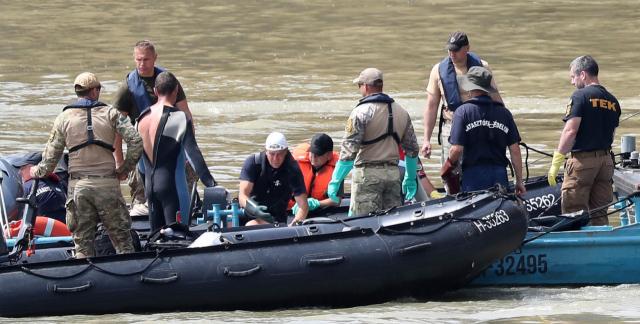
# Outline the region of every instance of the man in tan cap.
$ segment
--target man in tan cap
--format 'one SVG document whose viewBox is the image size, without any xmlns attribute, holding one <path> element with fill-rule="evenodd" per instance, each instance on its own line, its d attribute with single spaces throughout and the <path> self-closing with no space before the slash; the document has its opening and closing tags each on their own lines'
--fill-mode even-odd
<svg viewBox="0 0 640 324">
<path fill-rule="evenodd" d="M 436 124 L 436 118 L 438 114 L 438 107 L 441 101 L 439 129 L 438 134 L 438 142 L 442 147 L 441 164 L 444 164 L 447 159 L 451 146 L 448 140 L 450 135 L 455 110 L 470 98 L 465 90 L 457 83 L 456 75 L 466 75 L 469 68 L 476 66 L 483 67 L 491 72 L 489 64 L 470 51 L 468 36 L 463 32 L 457 31 L 451 34 L 445 47 L 449 55 L 432 68 L 427 89 L 428 96 L 424 114 L 424 139 L 422 152 L 425 157 L 430 158 L 432 152 L 431 137 Z M 499 102 L 503 102 L 498 92 L 488 94 L 492 99 Z M 496 80 L 492 79 L 492 86 L 497 89 Z M 461 174 L 459 167 L 454 173 Z"/>
<path fill-rule="evenodd" d="M 131 221 L 120 187 L 120 181 L 134 168 L 142 153 L 142 140 L 127 117 L 121 115 L 116 109 L 109 107 L 98 100 L 102 86 L 94 74 L 86 72 L 81 74 L 75 79 L 74 86 L 78 101 L 65 107 L 56 119 L 40 163 L 30 169 L 30 175 L 34 178 L 43 178 L 52 173 L 61 157 L 66 146 L 69 150 L 69 175 L 68 195 L 66 206 L 66 214 L 67 227 L 72 233 L 78 258 L 93 257 L 94 251 L 95 230 L 97 222 L 102 222 L 108 233 L 117 253 L 134 252 L 130 231 Z M 112 144 L 117 133 L 127 142 L 127 154 L 122 164 L 116 168 Z"/>
<path fill-rule="evenodd" d="M 352 184 L 350 214 L 359 215 L 402 205 L 403 200 L 400 192 L 405 193 L 407 199 L 412 199 L 417 191 L 416 171 L 419 148 L 409 114 L 404 108 L 383 92 L 383 75 L 378 69 L 368 68 L 363 71 L 358 78 L 354 79 L 363 97 L 352 112 L 347 122 L 339 159 L 335 167 L 328 189 L 328 196 L 337 202 L 337 193 L 341 182 L 355 165 L 355 171 Z M 404 180 L 400 183 L 398 144 L 404 149 L 406 162 Z"/>
</svg>

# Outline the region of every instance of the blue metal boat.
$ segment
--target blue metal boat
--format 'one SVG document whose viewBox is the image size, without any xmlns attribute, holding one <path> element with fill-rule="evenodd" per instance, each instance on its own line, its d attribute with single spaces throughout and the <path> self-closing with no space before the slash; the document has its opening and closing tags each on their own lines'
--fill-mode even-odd
<svg viewBox="0 0 640 324">
<path fill-rule="evenodd" d="M 614 192 L 620 201 L 614 206 L 619 211 L 621 226 L 585 226 L 577 230 L 561 231 L 545 233 L 531 231 L 531 225 L 524 244 L 507 256 L 494 263 L 469 285 L 475 286 L 494 285 L 512 286 L 523 285 L 589 285 L 612 284 L 629 284 L 640 283 L 640 225 L 637 221 L 640 217 L 640 198 L 634 197 L 640 187 L 640 170 L 627 167 L 616 168 L 614 175 Z"/>
<path fill-rule="evenodd" d="M 640 283 L 640 223 L 635 223 L 624 226 L 615 227 L 603 226 L 584 227 L 578 231 L 553 232 L 545 235 L 522 246 L 512 253 L 491 265 L 470 285 L 582 285 L 605 284 L 623 284 Z M 526 239 L 530 239 L 541 233 L 529 232 Z"/>
</svg>

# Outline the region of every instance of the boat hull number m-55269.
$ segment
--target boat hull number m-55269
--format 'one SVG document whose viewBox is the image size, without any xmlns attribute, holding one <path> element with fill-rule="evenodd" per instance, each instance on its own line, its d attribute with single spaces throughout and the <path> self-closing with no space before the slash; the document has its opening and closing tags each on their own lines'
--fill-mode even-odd
<svg viewBox="0 0 640 324">
<path fill-rule="evenodd" d="M 510 218 L 507 213 L 503 210 L 499 210 L 499 211 L 483 217 L 473 222 L 473 223 L 478 230 L 480 234 L 482 234 L 487 231 L 499 226 L 508 222 Z"/>
</svg>

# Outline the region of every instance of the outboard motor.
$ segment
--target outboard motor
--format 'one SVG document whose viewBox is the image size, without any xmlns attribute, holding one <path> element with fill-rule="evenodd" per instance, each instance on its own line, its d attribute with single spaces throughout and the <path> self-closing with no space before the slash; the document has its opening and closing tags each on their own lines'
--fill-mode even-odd
<svg viewBox="0 0 640 324">
<path fill-rule="evenodd" d="M 640 166 L 638 162 L 640 155 L 636 150 L 636 140 L 635 136 L 623 135 L 621 138 L 621 151 L 620 155 L 621 159 L 621 166 L 624 167 L 638 168 Z"/>
</svg>

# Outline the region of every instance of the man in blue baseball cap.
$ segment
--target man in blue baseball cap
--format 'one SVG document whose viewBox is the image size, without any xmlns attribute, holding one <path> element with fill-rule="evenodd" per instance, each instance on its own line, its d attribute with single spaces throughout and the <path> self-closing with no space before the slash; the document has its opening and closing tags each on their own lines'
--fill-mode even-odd
<svg viewBox="0 0 640 324">
<path fill-rule="evenodd" d="M 54 172 L 47 177 L 43 179 L 39 182 L 36 196 L 38 204 L 38 215 L 51 218 L 66 223 L 66 211 L 65 207 L 66 199 L 66 192 L 61 188 L 60 179 Z M 22 179 L 24 192 L 25 196 L 29 194 L 34 183 L 34 179 L 30 177 L 29 172 L 30 168 L 38 164 L 42 159 L 42 154 L 38 152 L 33 152 L 24 155 L 22 159 L 12 164 L 14 167 L 19 168 L 19 173 Z"/>
</svg>

